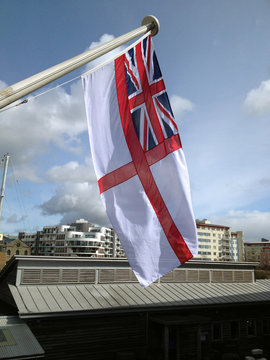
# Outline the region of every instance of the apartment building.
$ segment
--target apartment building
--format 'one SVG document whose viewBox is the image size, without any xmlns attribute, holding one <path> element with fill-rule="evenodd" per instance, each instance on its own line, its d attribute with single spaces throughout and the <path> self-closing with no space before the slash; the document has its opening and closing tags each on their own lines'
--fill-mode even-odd
<svg viewBox="0 0 270 360">
<path fill-rule="evenodd" d="M 58 256 L 76 256 L 99 257 L 124 257 L 125 255 L 119 240 L 116 235 L 115 231 L 111 228 L 102 227 L 94 225 L 83 219 L 80 219 L 70 225 L 44 226 L 42 231 L 38 231 L 35 233 L 28 233 L 20 232 L 18 236 L 19 238 L 31 247 L 31 255 Z"/>
<path fill-rule="evenodd" d="M 245 254 L 245 261 L 252 262 L 260 262 L 261 260 L 261 255 L 264 247 L 269 247 L 270 245 L 270 244 L 269 240 L 263 239 L 261 239 L 261 242 L 256 242 L 246 243 L 244 244 Z"/>
<path fill-rule="evenodd" d="M 244 261 L 244 235 L 243 231 L 238 231 L 236 232 L 231 232 L 230 242 L 231 256 L 232 260 L 235 261 Z"/>
<path fill-rule="evenodd" d="M 269 269 L 270 267 L 270 243 L 268 246 L 264 246 L 262 249 L 260 263 L 260 265 L 262 269 Z"/>
<path fill-rule="evenodd" d="M 80 219 L 69 225 L 44 226 L 42 230 L 35 233 L 19 233 L 19 239 L 23 241 L 30 246 L 32 255 L 57 256 L 117 257 L 125 257 L 125 253 L 115 232 L 112 228 L 101 227 L 94 225 L 83 219 Z M 199 251 L 196 260 L 217 261 L 244 261 L 243 231 L 231 232 L 230 227 L 221 225 L 215 225 L 206 219 L 201 220 L 196 220 L 198 237 L 199 245 L 198 243 Z"/>
<path fill-rule="evenodd" d="M 218 261 L 243 261 L 244 259 L 243 236 L 243 231 L 231 232 L 230 227 L 221 225 L 217 225 L 211 224 L 210 220 L 204 219 L 202 220 L 196 220 L 198 239 L 198 255 L 196 258 L 197 260 Z"/>
</svg>

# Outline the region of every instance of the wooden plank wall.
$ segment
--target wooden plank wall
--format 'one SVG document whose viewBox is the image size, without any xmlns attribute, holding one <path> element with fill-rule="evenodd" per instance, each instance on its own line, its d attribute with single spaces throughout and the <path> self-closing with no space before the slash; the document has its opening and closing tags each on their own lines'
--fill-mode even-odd
<svg viewBox="0 0 270 360">
<path fill-rule="evenodd" d="M 7 315 L 6 314 L 12 315 L 10 314 L 16 313 L 15 309 L 17 308 L 8 286 L 8 284 L 14 284 L 16 280 L 16 278 L 17 270 L 15 266 L 8 274 L 6 278 L 5 276 L 0 283 L 0 290 L 1 288 L 0 295 L 0 301 L 2 301 L 6 304 L 8 311 L 7 313 L 5 312 L 4 305 L 2 305 L 4 309 L 0 308 L 0 313 Z M 11 306 L 10 308 L 8 307 Z M 11 312 L 9 311 L 12 310 Z"/>
<path fill-rule="evenodd" d="M 126 356 L 126 360 L 133 359 L 144 359 L 145 355 L 147 338 L 146 333 L 147 328 L 146 323 L 146 314 L 135 314 L 123 315 L 117 316 L 113 315 L 94 317 L 70 317 L 51 319 L 28 320 L 28 325 L 45 351 L 45 359 L 56 360 L 70 359 L 112 360 L 121 359 Z"/>
</svg>

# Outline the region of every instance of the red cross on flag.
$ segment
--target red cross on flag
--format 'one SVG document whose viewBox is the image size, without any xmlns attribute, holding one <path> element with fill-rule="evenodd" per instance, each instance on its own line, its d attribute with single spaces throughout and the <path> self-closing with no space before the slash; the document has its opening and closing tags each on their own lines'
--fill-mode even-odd
<svg viewBox="0 0 270 360">
<path fill-rule="evenodd" d="M 150 35 L 144 37 L 115 59 L 82 76 L 92 156 L 102 199 L 106 209 L 108 217 L 120 240 L 130 264 L 141 285 L 145 287 L 172 270 L 197 255 L 197 232 L 192 209 L 188 173 L 179 135 L 155 53 Z"/>
</svg>

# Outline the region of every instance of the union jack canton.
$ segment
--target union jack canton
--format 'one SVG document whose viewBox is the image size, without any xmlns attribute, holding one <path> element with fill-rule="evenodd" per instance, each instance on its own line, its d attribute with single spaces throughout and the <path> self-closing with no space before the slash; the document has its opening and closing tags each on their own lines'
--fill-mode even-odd
<svg viewBox="0 0 270 360">
<path fill-rule="evenodd" d="M 138 137 L 140 141 L 142 148 L 146 151 L 151 149 L 166 139 L 178 133 L 177 126 L 173 118 L 173 114 L 165 87 L 160 69 L 150 36 L 142 40 L 141 46 L 137 46 L 129 50 L 125 56 L 125 67 L 128 96 L 133 123 Z"/>
</svg>

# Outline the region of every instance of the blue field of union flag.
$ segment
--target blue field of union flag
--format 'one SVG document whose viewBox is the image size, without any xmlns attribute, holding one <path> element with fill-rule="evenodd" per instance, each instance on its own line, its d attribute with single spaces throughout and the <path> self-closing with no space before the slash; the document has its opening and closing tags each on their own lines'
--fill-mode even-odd
<svg viewBox="0 0 270 360">
<path fill-rule="evenodd" d="M 165 139 L 174 135 L 178 132 L 177 127 L 173 118 L 173 114 L 165 87 L 160 69 L 152 43 L 151 37 L 146 37 L 142 43 L 142 49 L 131 48 L 125 55 L 125 63 L 126 77 L 128 96 L 131 105 L 130 108 L 134 126 L 142 147 L 145 151 L 149 150 Z M 153 126 L 151 119 L 153 110 L 156 114 L 155 120 L 159 126 Z M 140 73 L 145 75 L 140 79 Z M 156 134 L 155 130 L 160 132 L 160 134 Z M 148 96 L 153 99 L 148 99 Z"/>
</svg>

